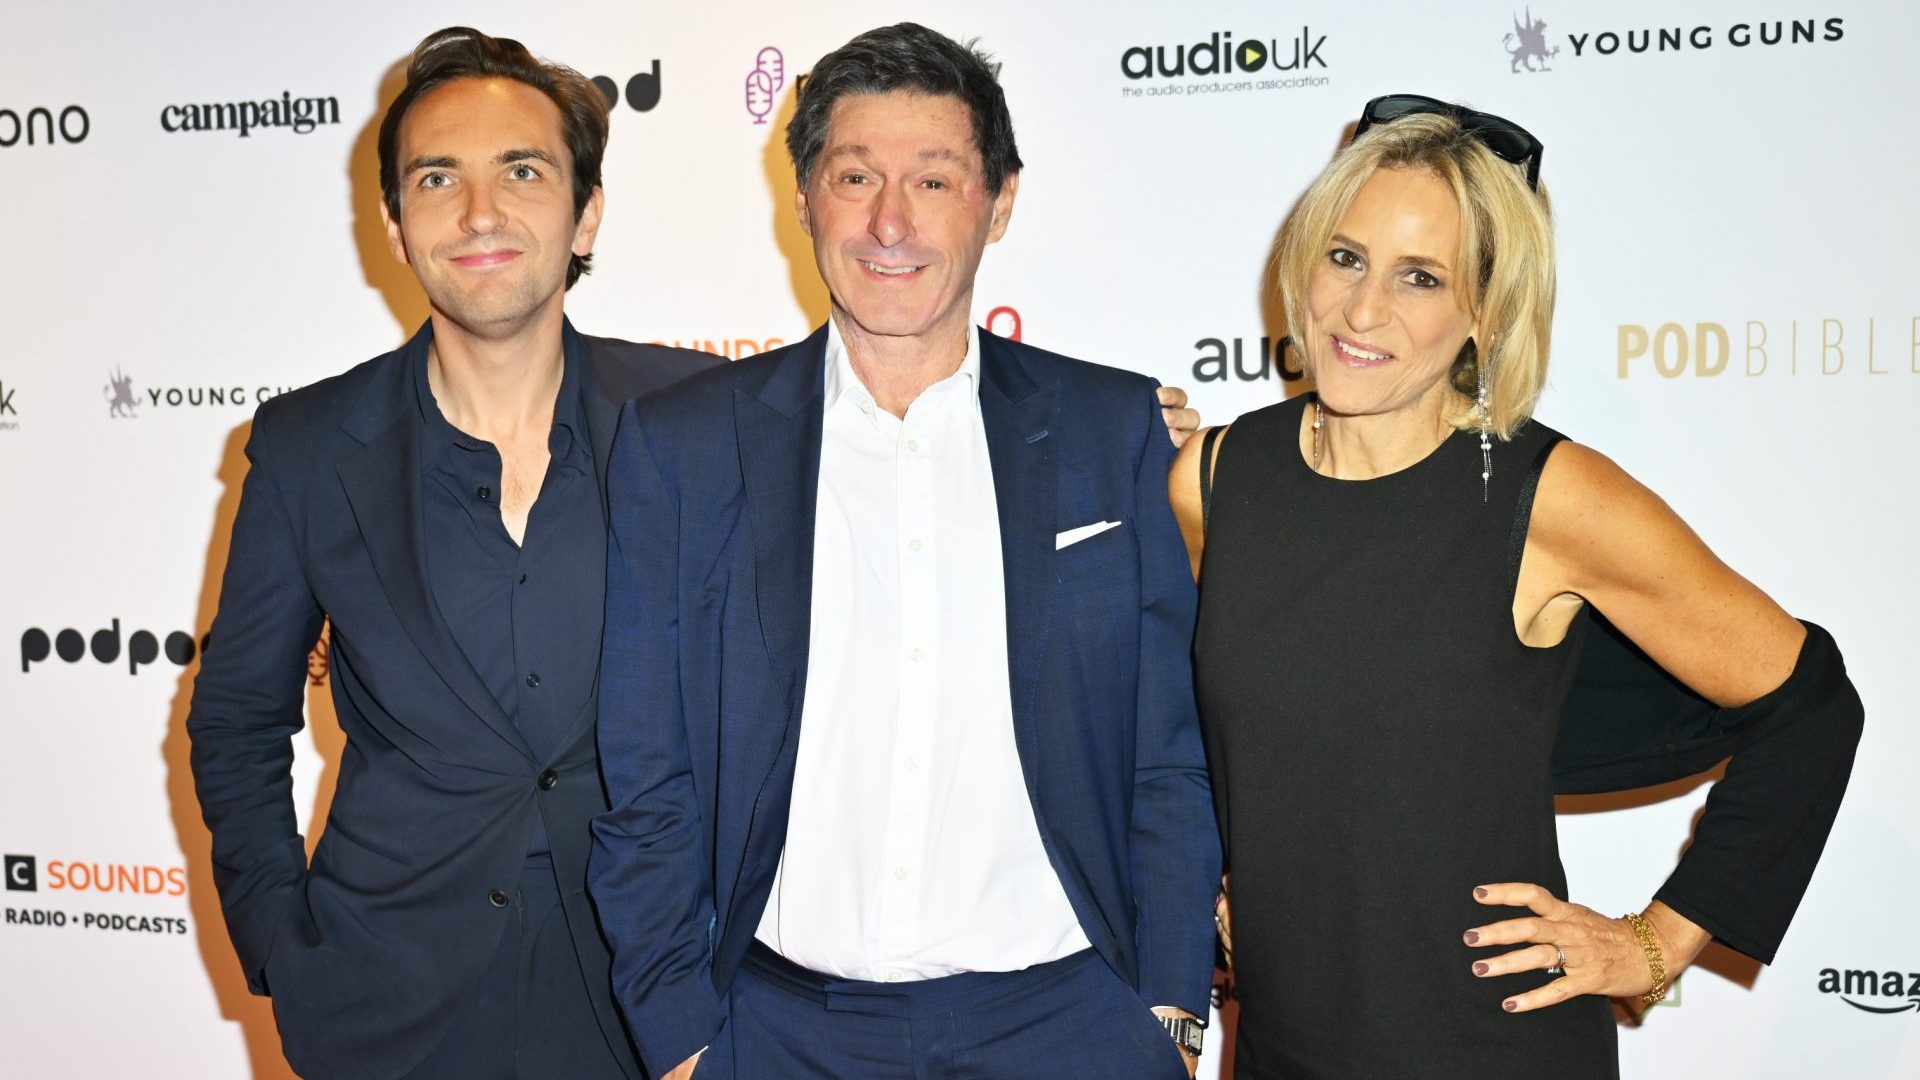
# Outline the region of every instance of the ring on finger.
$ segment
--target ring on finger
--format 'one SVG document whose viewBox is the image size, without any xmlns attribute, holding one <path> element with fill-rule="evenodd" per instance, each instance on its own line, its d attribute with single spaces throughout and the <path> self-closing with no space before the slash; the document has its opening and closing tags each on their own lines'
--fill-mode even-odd
<svg viewBox="0 0 1920 1080">
<path fill-rule="evenodd" d="M 1556 956 L 1554 962 L 1545 969 L 1546 974 L 1553 975 L 1563 975 L 1566 964 L 1566 958 L 1563 948 L 1556 944 L 1549 943 L 1555 950 Z"/>
</svg>

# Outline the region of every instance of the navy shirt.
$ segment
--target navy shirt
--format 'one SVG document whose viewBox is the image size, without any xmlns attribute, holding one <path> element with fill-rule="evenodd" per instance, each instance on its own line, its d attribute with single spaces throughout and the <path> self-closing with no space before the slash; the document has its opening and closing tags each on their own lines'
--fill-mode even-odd
<svg viewBox="0 0 1920 1080">
<path fill-rule="evenodd" d="M 586 420 L 584 363 L 576 341 L 568 340 L 549 439 L 550 461 L 518 546 L 506 530 L 499 509 L 503 462 L 496 446 L 456 429 L 443 415 L 429 385 L 426 354 L 417 361 L 414 381 L 422 418 L 421 456 L 426 558 L 431 592 L 457 644 L 537 759 L 547 762 L 562 752 L 566 735 L 583 729 L 594 708 L 604 599 L 606 545 L 604 512 Z M 536 827 L 534 852 L 546 850 L 544 832 Z"/>
</svg>

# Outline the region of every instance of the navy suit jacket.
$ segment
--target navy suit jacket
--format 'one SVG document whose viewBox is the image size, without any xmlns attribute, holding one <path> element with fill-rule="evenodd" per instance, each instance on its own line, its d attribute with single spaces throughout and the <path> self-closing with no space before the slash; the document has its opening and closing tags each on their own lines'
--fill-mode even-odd
<svg viewBox="0 0 1920 1080">
<path fill-rule="evenodd" d="M 399 1077 L 434 1047 L 492 954 L 510 913 L 489 902 L 491 890 L 514 891 L 528 853 L 534 805 L 543 817 L 571 931 L 605 1033 L 637 1077 L 607 989 L 607 954 L 584 893 L 589 818 L 605 809 L 589 709 L 551 758 L 537 759 L 455 643 L 433 600 L 424 562 L 418 413 L 411 372 L 431 341 L 430 323 L 403 348 L 262 405 L 256 414 L 220 602 L 187 717 L 195 785 L 211 838 L 214 874 L 230 933 L 252 991 L 272 994 L 287 1059 L 306 1078 Z M 292 735 L 302 727 L 308 656 L 325 618 L 330 621 L 331 691 L 346 743 L 325 831 L 309 867 L 291 796 Z M 714 363 L 703 354 L 578 335 L 568 324 L 564 344 L 584 360 L 587 425 L 600 476 L 605 477 L 621 402 Z"/>
<path fill-rule="evenodd" d="M 803 342 L 702 374 L 629 406 L 614 448 L 609 484 L 611 534 L 601 690 L 601 759 L 613 809 L 594 821 L 588 880 L 614 952 L 614 988 L 646 1067 L 659 1075 L 710 1043 L 725 1021 L 727 989 L 756 931 L 783 848 L 808 664 L 814 529 L 823 411 L 825 328 Z M 1190 674 L 1195 590 L 1166 491 L 1172 451 L 1149 378 L 1043 352 L 982 331 L 980 396 L 1000 518 L 1015 742 L 1043 843 L 1087 938 L 1146 1005 L 1172 1005 L 1207 1015 L 1220 856 Z M 1103 520 L 1122 525 L 1056 552 L 1056 533 Z"/>
</svg>

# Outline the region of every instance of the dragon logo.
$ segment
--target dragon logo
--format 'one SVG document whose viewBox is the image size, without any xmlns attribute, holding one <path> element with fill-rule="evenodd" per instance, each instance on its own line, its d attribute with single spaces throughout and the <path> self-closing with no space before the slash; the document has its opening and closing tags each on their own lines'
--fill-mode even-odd
<svg viewBox="0 0 1920 1080">
<path fill-rule="evenodd" d="M 109 377 L 109 385 L 103 388 L 103 394 L 110 405 L 110 418 L 137 418 L 134 410 L 137 403 L 132 392 L 131 379 L 117 368 Z"/>
<path fill-rule="evenodd" d="M 1542 72 L 1551 70 L 1547 65 L 1548 60 L 1557 56 L 1560 50 L 1557 46 L 1551 48 L 1547 46 L 1545 32 L 1547 25 L 1544 20 L 1534 20 L 1529 7 L 1524 20 L 1516 15 L 1514 21 L 1514 31 L 1505 35 L 1502 40 L 1512 61 L 1512 73 L 1520 73 L 1523 67 L 1530 72 Z M 1533 66 L 1537 60 L 1539 67 Z"/>
</svg>

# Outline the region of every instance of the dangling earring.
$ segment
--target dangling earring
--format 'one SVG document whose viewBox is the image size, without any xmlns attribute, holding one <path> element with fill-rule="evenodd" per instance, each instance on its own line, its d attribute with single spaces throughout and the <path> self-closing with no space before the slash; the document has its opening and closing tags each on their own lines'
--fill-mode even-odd
<svg viewBox="0 0 1920 1080">
<path fill-rule="evenodd" d="M 1475 410 L 1483 463 L 1483 503 L 1489 502 L 1490 492 L 1491 464 L 1490 412 L 1486 372 L 1487 363 L 1483 357 L 1477 366 L 1478 376 Z"/>
</svg>

